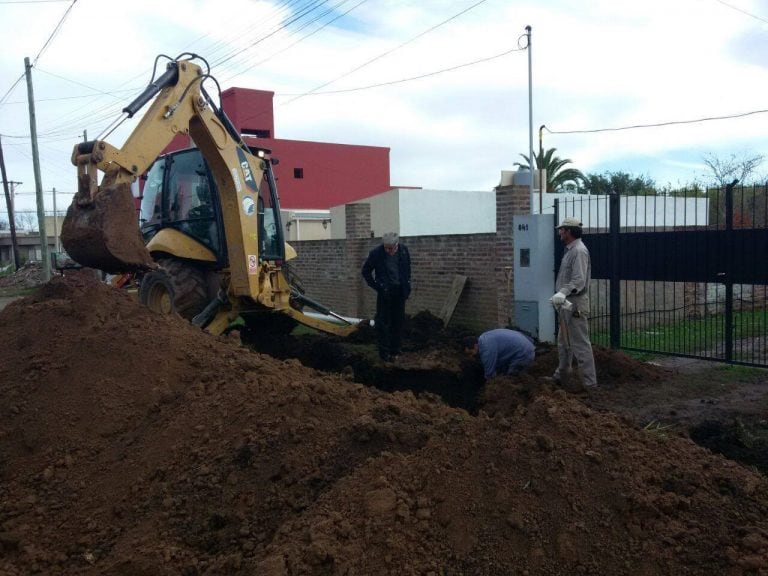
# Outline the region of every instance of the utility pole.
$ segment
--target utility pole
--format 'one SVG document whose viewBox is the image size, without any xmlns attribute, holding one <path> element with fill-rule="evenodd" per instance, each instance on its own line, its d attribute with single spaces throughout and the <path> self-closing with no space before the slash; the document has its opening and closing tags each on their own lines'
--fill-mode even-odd
<svg viewBox="0 0 768 576">
<path fill-rule="evenodd" d="M 539 199 L 539 214 L 543 214 L 543 199 L 544 183 L 545 181 L 543 173 L 543 165 L 540 165 L 539 168 L 540 185 L 539 190 L 540 190 Z M 545 129 L 545 125 L 542 124 L 539 129 L 539 157 L 541 158 L 542 164 L 544 159 L 543 152 L 543 130 Z"/>
<path fill-rule="evenodd" d="M 531 203 L 531 212 L 533 212 L 533 204 L 535 159 L 533 153 L 533 118 L 532 95 L 532 42 L 531 37 L 532 29 L 529 25 L 525 27 L 527 39 L 528 63 L 528 85 L 529 123 L 529 169 L 530 175 L 529 196 Z"/>
<path fill-rule="evenodd" d="M 83 133 L 83 141 L 86 142 L 87 142 L 87 130 L 84 130 Z"/>
<path fill-rule="evenodd" d="M 54 218 L 53 219 L 54 231 L 55 247 L 55 251 L 58 257 L 60 250 L 59 244 L 58 223 L 58 219 L 56 197 L 56 190 L 54 186 L 52 189 Z"/>
<path fill-rule="evenodd" d="M 20 264 L 18 245 L 15 228 L 14 215 L 12 196 L 9 190 L 9 184 L 12 188 L 16 184 L 21 184 L 21 182 L 9 182 L 7 178 L 2 146 L 2 142 L 0 137 L 0 169 L 6 201 L 11 237 L 12 248 L 15 270 L 18 271 Z"/>
<path fill-rule="evenodd" d="M 37 205 L 38 226 L 40 238 L 43 273 L 43 278 L 46 283 L 50 280 L 51 265 L 46 232 L 44 214 L 44 203 L 40 169 L 38 144 L 37 139 L 36 120 L 31 72 L 31 66 L 29 57 L 25 57 L 25 70 L 28 93 L 30 121 L 30 132 L 31 136 Z"/>
</svg>

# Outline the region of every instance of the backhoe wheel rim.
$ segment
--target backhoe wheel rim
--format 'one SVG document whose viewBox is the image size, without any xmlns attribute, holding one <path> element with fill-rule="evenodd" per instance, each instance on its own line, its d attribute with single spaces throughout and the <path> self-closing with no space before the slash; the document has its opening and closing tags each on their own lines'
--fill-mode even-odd
<svg viewBox="0 0 768 576">
<path fill-rule="evenodd" d="M 157 284 L 151 287 L 147 304 L 150 309 L 163 315 L 170 315 L 173 311 L 173 306 L 171 294 L 168 291 L 162 284 Z"/>
</svg>

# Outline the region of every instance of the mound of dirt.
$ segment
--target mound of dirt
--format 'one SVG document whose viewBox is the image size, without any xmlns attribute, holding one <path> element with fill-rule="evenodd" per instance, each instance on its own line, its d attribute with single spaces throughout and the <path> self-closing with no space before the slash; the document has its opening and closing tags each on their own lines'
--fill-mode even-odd
<svg viewBox="0 0 768 576">
<path fill-rule="evenodd" d="M 0 289 L 22 289 L 40 286 L 45 282 L 43 270 L 41 264 L 33 262 L 24 265 L 14 272 L 0 277 Z"/>
<path fill-rule="evenodd" d="M 761 476 L 662 430 L 641 429 L 610 413 L 595 412 L 577 398 L 539 384 L 531 373 L 521 380 L 500 378 L 488 383 L 488 394 L 518 399 L 502 407 L 487 401 L 477 416 L 448 406 L 433 394 L 389 393 L 239 347 L 236 338 L 213 338 L 178 319 L 155 316 L 128 296 L 83 274 L 56 278 L 34 295 L 10 304 L 0 315 L 6 342 L 0 353 L 0 574 L 107 575 L 442 575 L 575 574 L 650 575 L 759 574 L 768 571 L 768 482 Z"/>
</svg>

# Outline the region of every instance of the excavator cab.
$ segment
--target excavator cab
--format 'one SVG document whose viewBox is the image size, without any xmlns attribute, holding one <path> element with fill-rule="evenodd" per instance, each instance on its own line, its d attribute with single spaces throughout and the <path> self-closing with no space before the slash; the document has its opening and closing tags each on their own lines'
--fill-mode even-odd
<svg viewBox="0 0 768 576">
<path fill-rule="evenodd" d="M 170 153 L 159 158 L 152 166 L 144 179 L 139 218 L 142 236 L 150 252 L 157 251 L 156 246 L 162 243 L 162 230 L 169 229 L 183 233 L 186 238 L 196 241 L 200 246 L 194 251 L 179 245 L 171 248 L 174 256 L 196 260 L 201 250 L 207 250 L 219 266 L 225 266 L 228 258 L 223 227 L 220 196 L 208 165 L 198 149 L 193 148 Z M 245 200 L 243 208 L 246 214 L 255 213 L 259 243 L 259 259 L 263 261 L 285 261 L 285 248 L 279 237 L 282 230 L 278 199 L 273 186 L 274 179 L 271 169 L 271 163 L 265 163 L 267 169 L 263 173 L 257 198 Z M 255 155 L 260 149 L 252 148 Z M 267 150 L 261 149 L 261 153 L 268 154 Z M 159 233 L 161 238 L 154 240 Z M 206 261 L 213 262 L 209 256 Z"/>
<path fill-rule="evenodd" d="M 208 166 L 197 149 L 190 149 L 162 156 L 153 164 L 144 180 L 139 215 L 139 222 L 144 243 L 148 244 L 165 229 L 175 230 L 200 244 L 199 250 L 209 250 L 217 263 L 224 264 L 227 258 L 220 215 L 220 204 Z M 185 249 L 179 245 L 173 252 L 183 254 Z M 188 254 L 183 257 L 195 259 L 195 254 Z"/>
</svg>

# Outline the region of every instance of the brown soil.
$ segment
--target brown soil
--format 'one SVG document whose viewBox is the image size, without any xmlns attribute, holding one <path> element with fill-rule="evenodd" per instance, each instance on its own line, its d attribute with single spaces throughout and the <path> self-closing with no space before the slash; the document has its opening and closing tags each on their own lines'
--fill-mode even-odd
<svg viewBox="0 0 768 576">
<path fill-rule="evenodd" d="M 552 371 L 555 352 L 543 349 L 534 366 L 519 378 L 498 378 L 482 386 L 463 367 L 458 350 L 447 337 L 408 347 L 401 363 L 385 366 L 369 360 L 371 343 L 310 339 L 303 350 L 324 346 L 318 357 L 339 353 L 346 364 L 328 362 L 329 373 L 245 349 L 236 334 L 215 339 L 178 319 L 157 316 L 137 305 L 133 297 L 81 274 L 55 278 L 33 295 L 12 303 L 0 313 L 5 344 L 0 351 L 0 574 L 132 575 L 553 575 L 570 574 L 653 575 L 768 574 L 768 482 L 762 474 L 695 445 L 685 428 L 663 427 L 674 404 L 717 388 L 710 378 L 691 394 L 680 392 L 662 407 L 661 398 L 680 385 L 696 388 L 695 377 L 635 361 L 620 353 L 597 349 L 601 389 L 587 396 L 569 395 L 537 378 Z M 469 411 L 445 403 L 451 379 L 467 389 Z M 386 392 L 352 379 L 399 382 L 408 378 L 416 391 Z M 628 410 L 645 398 L 659 398 L 655 408 Z M 423 381 L 442 373 L 440 387 Z"/>
</svg>

